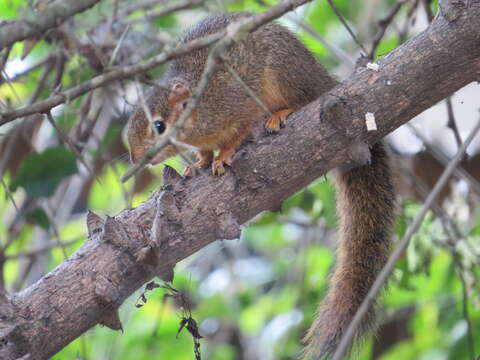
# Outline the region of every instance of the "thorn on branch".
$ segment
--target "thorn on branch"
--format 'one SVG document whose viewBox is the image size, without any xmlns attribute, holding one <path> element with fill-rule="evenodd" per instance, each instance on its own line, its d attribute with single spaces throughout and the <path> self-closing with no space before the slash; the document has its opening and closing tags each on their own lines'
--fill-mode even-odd
<svg viewBox="0 0 480 360">
<path fill-rule="evenodd" d="M 164 186 L 168 186 L 177 184 L 181 182 L 184 178 L 172 167 L 165 165 L 162 176 L 163 180 Z"/>
<path fill-rule="evenodd" d="M 357 167 L 371 164 L 371 154 L 369 146 L 366 142 L 362 141 L 355 142 L 347 149 L 348 153 L 347 155 L 349 159 L 349 163 L 338 168 L 341 173 L 346 172 L 352 169 Z"/>
<path fill-rule="evenodd" d="M 86 218 L 86 223 L 88 231 L 88 236 L 90 240 L 93 235 L 100 233 L 103 230 L 105 222 L 104 221 L 100 216 L 95 213 L 91 211 L 89 211 Z"/>
<path fill-rule="evenodd" d="M 439 6 L 441 15 L 449 22 L 453 22 L 457 20 L 461 16 L 463 11 L 465 10 L 467 6 L 468 0 L 439 0 Z"/>
<path fill-rule="evenodd" d="M 103 317 L 99 320 L 99 324 L 100 324 L 109 328 L 112 330 L 116 331 L 120 330 L 123 334 L 123 328 L 122 324 L 120 320 L 119 314 L 117 309 L 113 309 L 115 310 L 110 310 L 105 313 Z"/>
<path fill-rule="evenodd" d="M 128 234 L 124 230 L 122 226 L 115 218 L 107 216 L 103 229 L 104 234 L 103 239 L 106 242 L 110 242 L 121 247 L 129 248 L 130 242 Z"/>
<path fill-rule="evenodd" d="M 218 227 L 216 232 L 216 236 L 220 239 L 230 240 L 239 238 L 241 233 L 240 227 L 237 221 L 230 212 L 224 212 L 218 215 Z"/>
<path fill-rule="evenodd" d="M 102 276 L 95 277 L 95 294 L 98 300 L 103 304 L 110 304 L 115 303 L 119 299 L 120 295 L 118 290 L 114 284 L 108 279 Z"/>
<path fill-rule="evenodd" d="M 138 251 L 135 255 L 136 261 L 139 263 L 151 266 L 156 266 L 157 264 L 157 260 L 154 252 L 152 246 L 148 245 L 138 250 Z"/>
</svg>

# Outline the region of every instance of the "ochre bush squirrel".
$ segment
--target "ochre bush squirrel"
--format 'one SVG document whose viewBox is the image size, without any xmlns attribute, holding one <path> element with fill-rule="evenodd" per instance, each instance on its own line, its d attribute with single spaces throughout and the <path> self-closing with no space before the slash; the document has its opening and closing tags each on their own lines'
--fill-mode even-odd
<svg viewBox="0 0 480 360">
<path fill-rule="evenodd" d="M 387 154 L 380 142 L 371 147 L 371 164 L 335 173 L 339 219 L 339 235 L 338 256 L 326 298 L 319 308 L 316 319 L 305 338 L 307 344 L 304 353 L 306 359 L 328 358 L 333 352 L 388 256 L 394 212 L 394 194 Z M 243 40 L 236 43 L 225 55 L 226 61 L 271 112 L 264 124 L 267 131 L 276 131 L 282 126 L 288 115 L 310 102 L 335 86 L 336 82 L 297 38 L 283 26 L 275 23 L 268 23 L 251 33 Z M 212 165 L 214 175 L 222 175 L 225 171 L 225 164 L 229 165 L 236 150 L 244 139 L 249 136 L 255 124 L 265 119 L 265 112 L 221 64 L 201 98 L 197 108 L 176 135 L 176 140 L 181 144 L 187 144 L 196 148 L 198 159 L 194 166 L 201 167 Z M 178 118 L 189 96 L 201 77 L 209 52 L 209 48 L 203 48 L 173 60 L 158 87 L 153 87 L 146 101 L 152 117 L 150 123 L 140 104 L 131 117 L 128 127 L 128 137 L 132 162 L 138 161 L 160 135 L 166 132 Z M 220 31 L 232 22 L 250 14 L 211 15 L 189 30 L 183 38 L 182 43 Z M 182 147 L 167 145 L 151 163 L 156 164 L 178 153 Z M 374 319 L 373 307 L 357 333 L 357 338 L 372 326 Z M 212 150 L 220 150 L 215 158 Z"/>
</svg>

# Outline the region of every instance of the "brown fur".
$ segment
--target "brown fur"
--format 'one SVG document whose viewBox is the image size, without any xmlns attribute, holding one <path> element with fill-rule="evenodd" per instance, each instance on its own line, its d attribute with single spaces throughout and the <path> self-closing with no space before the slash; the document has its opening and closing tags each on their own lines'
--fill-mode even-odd
<svg viewBox="0 0 480 360">
<path fill-rule="evenodd" d="M 305 352 L 305 359 L 328 358 L 335 349 L 380 271 L 387 261 L 390 245 L 395 209 L 395 197 L 392 178 L 387 153 L 381 143 L 376 143 L 371 150 L 372 160 L 371 165 L 355 168 L 345 172 L 337 171 L 335 175 L 337 194 L 337 209 L 339 216 L 339 242 L 336 265 L 330 280 L 330 289 L 323 303 L 318 310 L 317 316 L 305 339 L 308 345 Z M 356 335 L 357 339 L 374 326 L 374 306 L 372 306 Z"/>
<path fill-rule="evenodd" d="M 307 337 L 306 358 L 315 359 L 329 356 L 337 344 L 387 257 L 394 209 L 394 196 L 386 154 L 381 144 L 376 144 L 372 150 L 372 164 L 344 172 L 337 177 L 338 209 L 340 220 L 340 230 L 337 265 L 330 283 L 330 290 Z M 286 28 L 274 23 L 269 23 L 250 34 L 231 48 L 225 56 L 227 62 L 276 117 L 286 117 L 286 110 L 300 108 L 335 86 L 336 82 L 315 59 L 311 53 Z M 256 123 L 264 121 L 265 115 L 263 111 L 226 69 L 220 66 L 201 98 L 195 113 L 178 134 L 177 140 L 199 148 L 198 166 L 204 166 L 212 157 L 212 150 L 219 149 L 221 153 L 211 162 L 214 174 L 220 175 L 225 171 L 222 164 L 229 164 L 236 149 L 249 134 Z M 160 83 L 168 89 L 178 89 L 177 83 L 189 90 L 195 88 L 201 76 L 210 49 L 201 49 L 174 60 Z M 155 90 L 149 97 L 148 104 L 154 117 L 162 118 L 169 127 L 177 120 L 182 108 L 180 101 L 169 101 L 178 96 L 167 90 Z M 134 162 L 148 148 L 153 136 L 145 133 L 149 125 L 140 107 L 132 116 L 128 130 L 128 136 Z M 250 14 L 212 15 L 195 26 L 183 38 L 182 43 L 219 31 L 233 21 Z M 373 309 L 361 328 L 367 329 L 373 321 Z M 282 119 L 270 118 L 268 124 L 276 128 Z M 156 160 L 172 155 L 164 149 Z"/>
</svg>

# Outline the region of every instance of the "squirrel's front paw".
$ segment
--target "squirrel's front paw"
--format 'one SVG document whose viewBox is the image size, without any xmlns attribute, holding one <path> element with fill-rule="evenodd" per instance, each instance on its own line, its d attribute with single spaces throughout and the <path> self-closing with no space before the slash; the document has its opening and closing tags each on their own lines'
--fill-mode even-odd
<svg viewBox="0 0 480 360">
<path fill-rule="evenodd" d="M 225 169 L 223 164 L 225 163 L 221 160 L 217 158 L 212 163 L 212 172 L 214 176 L 220 176 L 224 174 L 226 170 Z"/>
<path fill-rule="evenodd" d="M 195 166 L 196 165 L 189 165 L 184 168 L 183 175 L 185 177 L 189 177 L 193 176 L 196 172 L 197 170 Z"/>
<path fill-rule="evenodd" d="M 206 168 L 211 164 L 213 156 L 213 152 L 211 151 L 199 151 L 197 154 L 197 161 L 193 164 L 188 165 L 184 170 L 183 174 L 185 177 L 189 177 L 194 175 L 197 170 L 202 168 Z"/>
</svg>

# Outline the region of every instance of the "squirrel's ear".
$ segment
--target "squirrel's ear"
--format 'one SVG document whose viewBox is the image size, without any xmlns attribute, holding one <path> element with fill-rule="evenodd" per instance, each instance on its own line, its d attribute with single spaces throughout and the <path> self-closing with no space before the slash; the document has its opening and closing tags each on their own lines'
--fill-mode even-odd
<svg viewBox="0 0 480 360">
<path fill-rule="evenodd" d="M 184 84 L 180 83 L 175 83 L 172 87 L 168 99 L 170 106 L 174 106 L 180 102 L 184 102 L 190 95 L 191 93 L 190 91 Z"/>
</svg>

